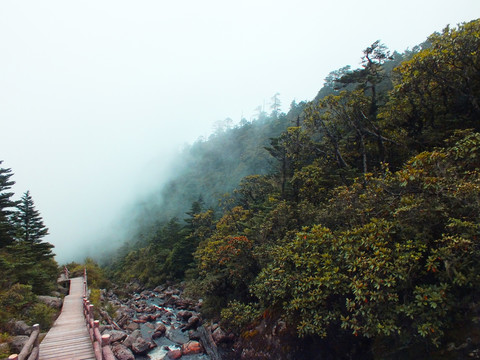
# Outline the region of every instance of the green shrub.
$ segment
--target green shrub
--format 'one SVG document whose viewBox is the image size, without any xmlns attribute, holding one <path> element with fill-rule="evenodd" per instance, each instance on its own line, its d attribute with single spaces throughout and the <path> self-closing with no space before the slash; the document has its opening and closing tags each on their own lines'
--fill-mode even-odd
<svg viewBox="0 0 480 360">
<path fill-rule="evenodd" d="M 254 322 L 259 316 L 259 311 L 257 307 L 251 304 L 244 304 L 237 301 L 231 301 L 226 308 L 222 309 L 221 313 L 222 325 L 231 330 L 238 333 L 248 325 Z"/>
<path fill-rule="evenodd" d="M 32 291 L 32 286 L 19 284 L 15 284 L 7 290 L 0 291 L 0 327 L 4 326 L 6 322 L 13 318 L 20 318 L 25 309 L 26 309 L 33 304 L 36 298 Z"/>
<path fill-rule="evenodd" d="M 42 331 L 48 330 L 52 325 L 54 321 L 57 314 L 57 310 L 45 304 L 41 303 L 37 303 L 30 308 L 27 313 L 27 321 L 32 324 L 39 324 Z"/>
</svg>

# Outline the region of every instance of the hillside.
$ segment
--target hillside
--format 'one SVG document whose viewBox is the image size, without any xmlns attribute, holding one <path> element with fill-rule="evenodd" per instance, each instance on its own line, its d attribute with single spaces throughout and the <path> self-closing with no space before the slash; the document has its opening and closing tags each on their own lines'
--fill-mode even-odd
<svg viewBox="0 0 480 360">
<path fill-rule="evenodd" d="M 256 120 L 225 129 L 190 147 L 179 160 L 179 170 L 160 194 L 154 194 L 136 234 L 108 266 L 112 276 L 125 282 L 136 279 L 151 287 L 168 280 L 187 280 L 187 293 L 204 299 L 203 316 L 222 319 L 223 326 L 239 334 L 236 354 L 247 351 L 253 359 L 262 359 L 265 346 L 278 358 L 336 358 L 421 358 L 444 355 L 448 342 L 465 342 L 468 336 L 473 350 L 480 341 L 471 331 L 476 314 L 480 274 L 478 238 L 480 229 L 480 105 L 480 21 L 476 20 L 432 35 L 425 44 L 403 54 L 392 53 L 378 40 L 365 49 L 360 69 L 345 68 L 332 72 L 315 100 L 293 105 L 288 113 L 263 114 Z M 458 323 L 462 323 L 465 334 L 451 333 Z M 265 331 L 271 331 L 276 335 L 267 339 Z"/>
</svg>

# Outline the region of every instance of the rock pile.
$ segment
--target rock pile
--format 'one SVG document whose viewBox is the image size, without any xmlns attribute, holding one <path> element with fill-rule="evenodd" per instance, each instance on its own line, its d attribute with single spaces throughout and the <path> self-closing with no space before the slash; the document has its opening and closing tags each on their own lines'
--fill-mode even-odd
<svg viewBox="0 0 480 360">
<path fill-rule="evenodd" d="M 101 327 L 102 334 L 109 334 L 111 338 L 112 349 L 118 360 L 133 360 L 137 357 L 146 356 L 151 359 L 177 359 L 188 355 L 188 359 L 220 359 L 217 350 L 217 344 L 224 342 L 231 341 L 231 337 L 227 334 L 217 325 L 210 327 L 204 327 L 200 312 L 201 303 L 181 297 L 181 290 L 171 287 L 158 287 L 152 291 L 146 290 L 134 294 L 126 300 L 121 300 L 111 291 L 102 293 L 102 298 L 107 301 L 117 309 L 113 317 L 102 311 L 102 315 L 109 324 Z"/>
</svg>

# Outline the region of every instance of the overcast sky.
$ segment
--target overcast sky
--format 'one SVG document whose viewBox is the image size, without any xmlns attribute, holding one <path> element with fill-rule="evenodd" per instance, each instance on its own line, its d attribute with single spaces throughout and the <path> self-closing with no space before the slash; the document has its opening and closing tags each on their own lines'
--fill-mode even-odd
<svg viewBox="0 0 480 360">
<path fill-rule="evenodd" d="M 212 132 L 214 122 L 229 117 L 238 122 L 242 116 L 250 120 L 259 105 L 268 104 L 274 94 L 279 92 L 283 110 L 287 111 L 291 101 L 312 100 L 329 72 L 348 64 L 357 67 L 364 48 L 379 38 L 392 50 L 403 51 L 425 40 L 432 32 L 441 30 L 447 25 L 472 20 L 480 15 L 480 0 L 329 1 L 235 0 L 134 1 L 0 0 L 0 160 L 4 160 L 2 167 L 12 168 L 17 199 L 28 189 L 51 234 L 45 240 L 54 243 L 58 261 L 80 260 L 80 249 L 118 231 L 122 216 L 135 201 L 159 184 L 168 172 L 168 165 L 176 151 L 184 145 Z"/>
</svg>

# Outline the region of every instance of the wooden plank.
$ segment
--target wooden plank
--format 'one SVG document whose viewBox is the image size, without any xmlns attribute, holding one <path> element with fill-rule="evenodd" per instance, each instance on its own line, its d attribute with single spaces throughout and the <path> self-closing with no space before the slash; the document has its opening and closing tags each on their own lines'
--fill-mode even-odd
<svg viewBox="0 0 480 360">
<path fill-rule="evenodd" d="M 95 360 L 95 356 L 93 347 L 85 321 L 83 314 L 83 277 L 78 278 L 74 278 L 70 280 L 70 294 L 65 297 L 61 313 L 51 329 L 47 334 L 40 345 L 39 360 Z"/>
</svg>

